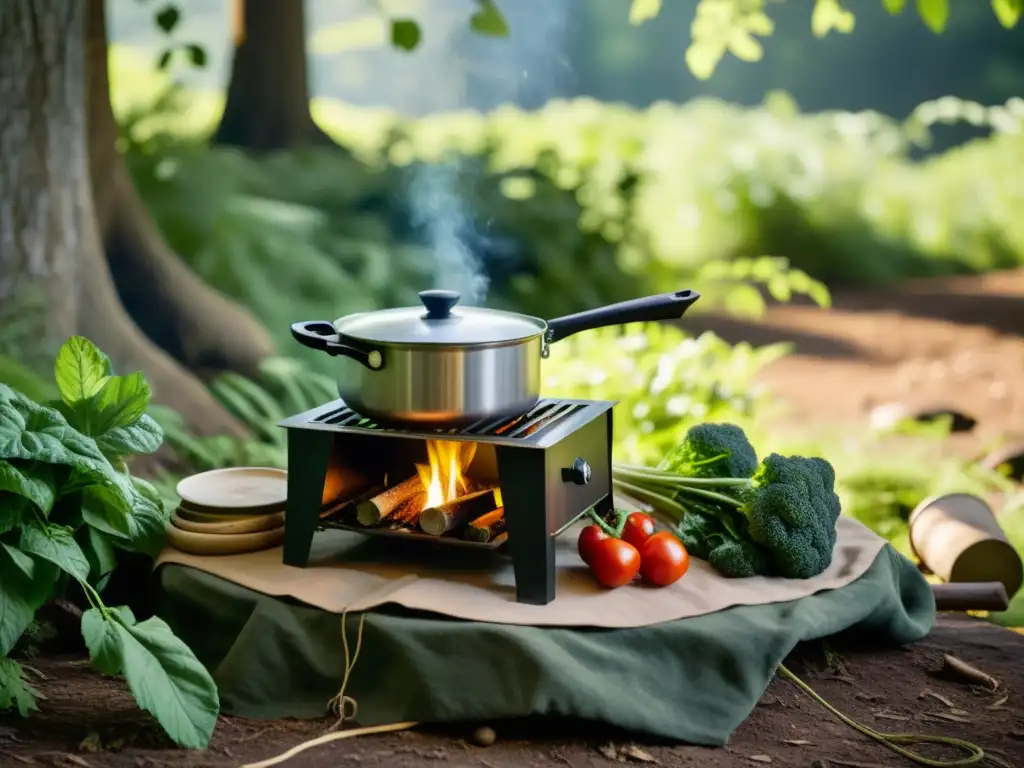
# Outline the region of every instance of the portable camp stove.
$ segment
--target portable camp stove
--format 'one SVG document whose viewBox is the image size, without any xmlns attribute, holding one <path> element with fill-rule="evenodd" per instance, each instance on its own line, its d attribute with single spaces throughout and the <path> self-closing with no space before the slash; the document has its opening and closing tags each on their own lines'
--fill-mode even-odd
<svg viewBox="0 0 1024 768">
<path fill-rule="evenodd" d="M 322 529 L 323 493 L 331 466 L 346 466 L 377 483 L 387 484 L 387 478 L 412 473 L 416 464 L 424 462 L 427 441 L 460 441 L 477 443 L 472 472 L 500 487 L 507 535 L 501 546 L 512 558 L 518 602 L 543 605 L 553 601 L 556 589 L 555 538 L 592 507 L 602 514 L 613 508 L 611 460 L 613 401 L 546 399 L 520 417 L 484 420 L 462 429 L 418 430 L 381 426 L 361 416 L 338 400 L 280 422 L 288 434 L 288 488 L 283 563 L 303 568 L 308 562 L 314 532 Z M 460 545 L 495 549 L 495 542 L 480 545 L 454 540 Z M 359 533 L 389 533 L 366 527 Z M 423 537 L 440 543 L 436 537 Z"/>
</svg>

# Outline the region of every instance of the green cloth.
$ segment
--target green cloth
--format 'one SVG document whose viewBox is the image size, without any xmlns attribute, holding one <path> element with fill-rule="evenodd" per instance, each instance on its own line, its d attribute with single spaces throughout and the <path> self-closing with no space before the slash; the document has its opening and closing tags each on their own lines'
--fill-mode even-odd
<svg viewBox="0 0 1024 768">
<path fill-rule="evenodd" d="M 898 644 L 919 640 L 931 630 L 935 611 L 931 588 L 913 565 L 887 545 L 862 577 L 846 587 L 787 603 L 737 607 L 704 616 L 633 629 L 568 629 L 476 623 L 390 609 L 367 612 L 361 653 L 345 694 L 358 700 L 358 720 L 363 726 L 403 721 L 442 723 L 553 715 L 607 723 L 638 732 L 699 745 L 722 746 L 753 709 L 779 665 L 799 642 L 850 632 L 873 641 Z M 321 717 L 339 687 L 345 665 L 339 615 L 286 600 L 268 597 L 202 572 L 179 565 L 165 565 L 158 570 L 158 612 L 211 671 L 219 687 L 223 713 L 248 718 Z M 350 646 L 354 646 L 360 615 L 345 617 Z"/>
</svg>

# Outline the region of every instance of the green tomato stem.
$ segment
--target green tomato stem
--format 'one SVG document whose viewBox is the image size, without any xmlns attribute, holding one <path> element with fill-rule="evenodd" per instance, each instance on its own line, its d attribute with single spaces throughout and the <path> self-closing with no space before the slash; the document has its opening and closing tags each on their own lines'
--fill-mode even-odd
<svg viewBox="0 0 1024 768">
<path fill-rule="evenodd" d="M 613 476 L 674 487 L 680 485 L 695 487 L 719 488 L 738 487 L 749 485 L 751 481 L 747 478 L 703 478 L 683 476 L 672 472 L 633 465 L 614 463 L 612 468 Z"/>
<path fill-rule="evenodd" d="M 616 533 L 616 530 L 606 523 L 596 512 L 592 507 L 588 513 L 592 521 L 605 533 L 610 536 L 619 537 Z"/>
</svg>

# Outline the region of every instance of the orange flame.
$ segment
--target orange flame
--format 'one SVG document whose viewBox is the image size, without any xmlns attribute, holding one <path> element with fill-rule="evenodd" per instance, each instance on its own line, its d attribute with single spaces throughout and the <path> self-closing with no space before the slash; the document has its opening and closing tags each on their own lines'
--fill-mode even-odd
<svg viewBox="0 0 1024 768">
<path fill-rule="evenodd" d="M 416 469 L 423 485 L 427 492 L 426 507 L 434 507 L 451 501 L 468 493 L 468 483 L 465 473 L 475 456 L 477 447 L 475 442 L 447 441 L 432 441 L 427 441 L 427 449 L 428 465 L 417 464 Z"/>
</svg>

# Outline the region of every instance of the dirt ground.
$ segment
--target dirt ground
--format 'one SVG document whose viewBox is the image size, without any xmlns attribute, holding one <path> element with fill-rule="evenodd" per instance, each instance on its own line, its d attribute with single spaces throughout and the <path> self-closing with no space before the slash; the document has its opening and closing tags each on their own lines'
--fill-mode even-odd
<svg viewBox="0 0 1024 768">
<path fill-rule="evenodd" d="M 402 768 L 443 765 L 455 768 L 503 768 L 543 766 L 597 767 L 617 764 L 623 749 L 632 748 L 633 756 L 620 761 L 675 766 L 810 766 L 814 765 L 861 768 L 910 764 L 835 719 L 788 681 L 775 680 L 727 748 L 715 749 L 643 743 L 628 735 L 610 734 L 607 728 L 556 723 L 492 724 L 499 738 L 489 747 L 476 746 L 471 738 L 475 725 L 363 737 L 312 748 L 284 765 L 323 768 L 350 765 Z M 878 730 L 946 735 L 971 741 L 985 749 L 991 766 L 1024 766 L 1024 707 L 1019 696 L 1024 687 L 1024 637 L 973 619 L 943 616 L 931 636 L 911 648 L 880 650 L 843 647 L 812 649 L 791 661 L 792 669 L 833 705 L 857 721 Z M 46 678 L 38 684 L 46 697 L 41 712 L 27 720 L 0 719 L 0 766 L 30 765 L 87 768 L 187 768 L 239 766 L 270 758 L 326 731 L 330 720 L 261 722 L 222 717 L 211 747 L 203 753 L 171 749 L 156 724 L 140 712 L 121 681 L 102 677 L 80 658 L 38 659 L 35 666 Z M 952 654 L 997 679 L 1000 688 L 992 691 L 938 675 L 944 654 Z M 933 758 L 955 758 L 949 749 L 924 747 L 923 752 Z"/>
<path fill-rule="evenodd" d="M 763 383 L 790 406 L 784 418 L 810 424 L 869 423 L 872 411 L 894 402 L 911 408 L 951 407 L 978 420 L 970 435 L 960 436 L 952 443 L 959 449 L 979 452 L 1001 438 L 1024 438 L 1024 269 L 973 277 L 912 282 L 888 290 L 835 292 L 832 310 L 790 305 L 771 307 L 763 320 L 750 323 L 717 318 L 695 319 L 686 326 L 712 329 L 728 340 L 760 344 L 783 341 L 794 344 L 796 353 L 773 364 L 761 376 Z"/>
</svg>

